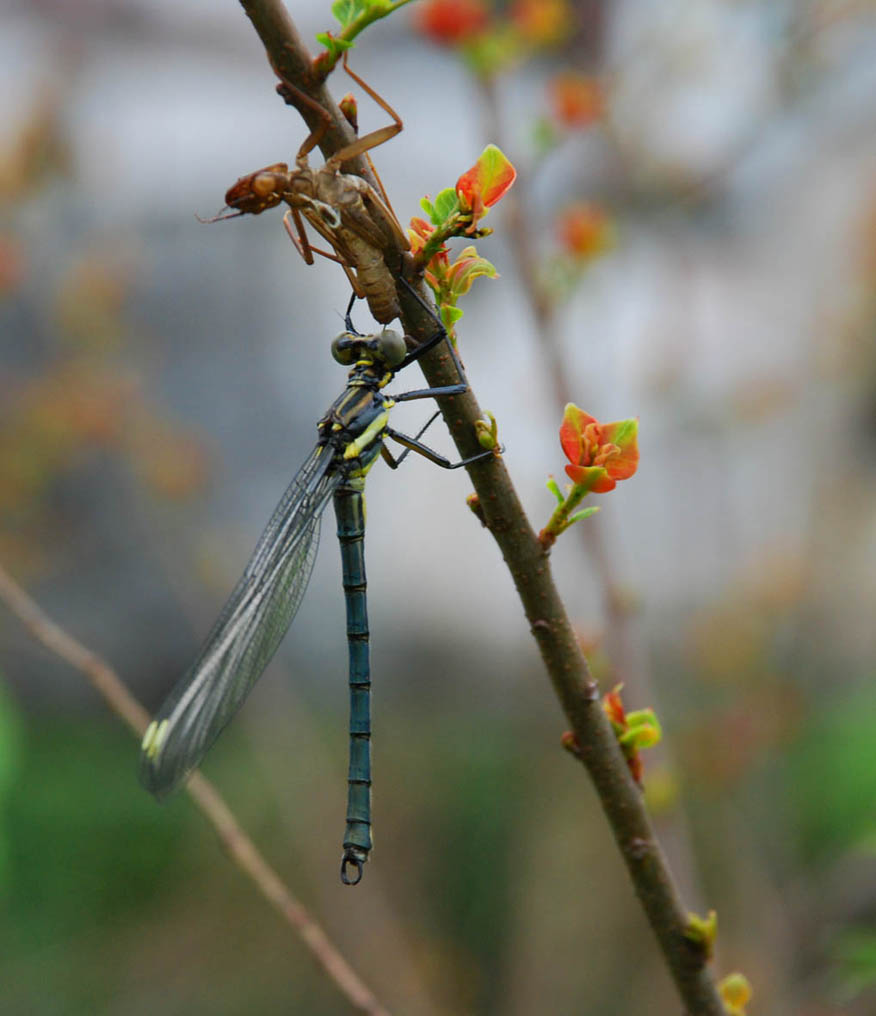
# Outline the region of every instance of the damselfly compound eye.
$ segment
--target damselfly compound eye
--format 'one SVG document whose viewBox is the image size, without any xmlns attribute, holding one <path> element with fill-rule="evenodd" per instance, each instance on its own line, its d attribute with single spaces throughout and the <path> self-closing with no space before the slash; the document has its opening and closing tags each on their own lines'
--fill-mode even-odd
<svg viewBox="0 0 876 1016">
<path fill-rule="evenodd" d="M 389 329 L 384 329 L 380 334 L 378 340 L 378 346 L 381 357 L 389 367 L 397 367 L 404 359 L 407 353 L 407 348 L 403 337 L 396 331 Z"/>
<path fill-rule="evenodd" d="M 348 333 L 344 332 L 339 335 L 332 341 L 331 348 L 331 352 L 334 359 L 339 363 L 343 365 L 349 365 L 353 363 L 356 358 L 356 351 L 354 347 L 356 339 Z"/>
</svg>

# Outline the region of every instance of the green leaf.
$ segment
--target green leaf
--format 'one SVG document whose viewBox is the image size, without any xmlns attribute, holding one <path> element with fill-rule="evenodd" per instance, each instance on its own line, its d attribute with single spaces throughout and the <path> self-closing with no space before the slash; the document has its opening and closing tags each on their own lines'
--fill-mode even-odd
<svg viewBox="0 0 876 1016">
<path fill-rule="evenodd" d="M 369 25 L 407 4 L 411 0 L 335 0 L 331 10 L 341 27 L 340 38 L 335 38 L 331 32 L 319 33 L 316 37 L 319 42 L 326 47 L 326 53 L 321 53 L 314 62 L 314 70 L 322 80 L 331 72 L 342 54 L 354 45 L 353 40 Z"/>
<path fill-rule="evenodd" d="M 729 1016 L 745 1016 L 745 1007 L 752 997 L 752 990 L 749 980 L 740 972 L 733 972 L 722 979 L 718 985 L 719 995 Z"/>
<path fill-rule="evenodd" d="M 688 923 L 683 933 L 685 938 L 700 949 L 706 960 L 712 957 L 717 934 L 717 916 L 716 911 L 710 910 L 707 916 L 703 918 L 691 912 L 688 913 Z"/>
<path fill-rule="evenodd" d="M 446 311 L 445 316 L 449 323 L 453 324 L 463 316 L 463 311 L 457 307 L 449 305 L 446 305 L 442 310 Z"/>
<path fill-rule="evenodd" d="M 620 421 L 617 421 L 613 426 L 611 437 L 612 442 L 622 448 L 629 443 L 637 436 L 638 428 L 638 418 L 631 418 Z"/>
<path fill-rule="evenodd" d="M 464 315 L 461 309 L 449 304 L 443 304 L 440 309 L 440 314 L 443 322 L 447 330 L 451 332 L 456 322 Z"/>
<path fill-rule="evenodd" d="M 329 33 L 326 32 L 322 33 L 318 33 L 316 37 L 317 41 L 326 47 L 332 58 L 336 59 L 342 55 L 344 51 L 351 49 L 355 43 L 347 40 L 334 37 Z"/>
<path fill-rule="evenodd" d="M 492 450 L 496 448 L 498 443 L 497 438 L 497 421 L 492 413 L 486 412 L 486 419 L 480 419 L 475 422 L 475 428 L 479 444 L 484 448 L 488 450 Z"/>
<path fill-rule="evenodd" d="M 641 710 L 631 711 L 626 714 L 627 729 L 620 739 L 621 743 L 636 750 L 648 748 L 658 744 L 662 737 L 662 732 L 660 724 L 654 711 L 650 707 Z"/>
<path fill-rule="evenodd" d="M 546 485 L 547 489 L 554 495 L 559 505 L 564 503 L 564 497 L 560 489 L 553 476 L 549 476 Z"/>
<path fill-rule="evenodd" d="M 459 211 L 459 201 L 454 188 L 444 188 L 432 202 L 427 196 L 420 200 L 420 205 L 434 226 L 439 227 L 443 226 L 450 217 Z"/>
<path fill-rule="evenodd" d="M 646 726 L 642 726 L 634 729 L 628 729 L 621 734 L 618 739 L 621 745 L 625 748 L 635 751 L 653 746 L 658 743 L 660 739 L 659 732 L 653 728 Z"/>
<path fill-rule="evenodd" d="M 434 221 L 434 224 L 440 226 L 452 215 L 459 211 L 459 200 L 455 188 L 445 188 L 436 197 L 434 203 L 434 212 L 437 217 Z"/>
<path fill-rule="evenodd" d="M 468 292 L 475 278 L 482 276 L 497 278 L 498 274 L 494 266 L 487 260 L 477 255 L 473 246 L 465 249 L 451 267 L 448 274 L 452 293 L 456 297 Z"/>
<path fill-rule="evenodd" d="M 331 9 L 333 15 L 343 28 L 347 28 L 361 15 L 367 12 L 372 5 L 368 0 L 335 0 Z"/>
<path fill-rule="evenodd" d="M 570 525 L 576 522 L 590 517 L 600 511 L 600 506 L 593 506 L 582 510 L 570 516 L 567 523 Z"/>
<path fill-rule="evenodd" d="M 559 140 L 559 135 L 551 120 L 546 117 L 541 117 L 535 122 L 531 133 L 533 146 L 538 156 L 542 158 L 558 146 Z"/>
<path fill-rule="evenodd" d="M 626 714 L 627 724 L 630 728 L 649 726 L 655 728 L 659 733 L 660 729 L 660 724 L 655 712 L 650 706 L 640 710 L 631 711 Z"/>
</svg>

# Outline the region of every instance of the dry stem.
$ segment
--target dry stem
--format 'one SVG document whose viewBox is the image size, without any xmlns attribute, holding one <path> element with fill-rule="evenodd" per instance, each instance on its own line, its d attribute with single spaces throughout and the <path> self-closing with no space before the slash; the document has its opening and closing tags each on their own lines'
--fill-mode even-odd
<svg viewBox="0 0 876 1016">
<path fill-rule="evenodd" d="M 223 847 L 236 865 L 252 880 L 261 894 L 298 934 L 331 979 L 356 1009 L 371 1016 L 390 1016 L 389 1012 L 374 996 L 301 903 L 294 896 L 243 830 L 215 787 L 197 771 L 189 780 L 185 788 L 198 808 L 213 826 Z M 0 565 L 0 598 L 37 640 L 54 654 L 81 672 L 112 709 L 138 737 L 142 737 L 149 720 L 149 714 L 133 696 L 112 668 L 99 656 L 85 647 L 49 618 Z"/>
</svg>

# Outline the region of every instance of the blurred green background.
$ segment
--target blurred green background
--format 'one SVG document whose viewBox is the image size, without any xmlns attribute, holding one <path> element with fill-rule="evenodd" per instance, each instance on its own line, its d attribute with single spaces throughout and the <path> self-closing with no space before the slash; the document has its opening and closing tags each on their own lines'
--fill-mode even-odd
<svg viewBox="0 0 876 1016">
<path fill-rule="evenodd" d="M 514 190 L 487 220 L 496 235 L 477 243 L 502 276 L 473 287 L 457 332 L 470 380 L 483 406 L 496 414 L 509 468 L 537 528 L 553 507 L 543 481 L 564 466 L 557 435 L 565 393 L 602 420 L 640 416 L 641 469 L 553 550 L 555 573 L 605 691 L 621 680 L 628 708 L 655 707 L 664 725 L 665 743 L 645 756 L 645 793 L 690 909 L 719 912 L 718 973 L 742 970 L 755 987 L 749 1012 L 783 1016 L 862 1016 L 876 1011 L 876 526 L 876 19 L 868 2 L 553 2 L 414 5 L 371 28 L 354 50 L 354 68 L 400 111 L 406 131 L 373 155 L 402 223 L 473 163 L 486 142 L 498 142 L 520 171 Z M 205 227 L 236 177 L 295 154 L 305 128 L 279 100 L 259 42 L 237 4 L 48 0 L 3 12 L 0 169 L 0 561 L 73 636 L 106 658 L 151 709 L 190 662 L 290 476 L 315 441 L 314 424 L 344 382 L 327 353 L 349 293 L 338 266 L 302 264 L 273 214 Z M 586 778 L 558 744 L 564 726 L 497 551 L 466 507 L 467 479 L 412 460 L 396 475 L 377 466 L 369 478 L 368 566 L 375 689 L 375 852 L 355 892 L 337 883 L 347 753 L 344 612 L 331 520 L 302 611 L 271 668 L 204 766 L 267 857 L 392 1012 L 410 1014 L 676 1014 L 679 1005 Z M 0 1011 L 31 1016 L 349 1012 L 291 932 L 251 889 L 184 795 L 159 808 L 136 783 L 137 745 L 78 674 L 49 655 L 0 607 Z M 289 4 L 304 40 L 331 26 L 329 7 Z M 385 113 L 360 97 L 361 131 L 383 125 Z M 416 427 L 423 407 L 399 407 L 398 428 Z M 338 99 L 351 85 L 340 72 L 329 83 Z"/>
</svg>

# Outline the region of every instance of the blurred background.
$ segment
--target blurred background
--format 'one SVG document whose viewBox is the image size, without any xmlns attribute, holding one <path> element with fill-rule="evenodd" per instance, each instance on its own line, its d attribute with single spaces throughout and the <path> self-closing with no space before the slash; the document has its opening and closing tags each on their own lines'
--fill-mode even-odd
<svg viewBox="0 0 876 1016">
<path fill-rule="evenodd" d="M 545 0 L 501 5 L 446 0 L 414 4 L 370 28 L 355 47 L 352 66 L 400 112 L 406 130 L 373 156 L 403 224 L 495 141 L 518 167 L 518 183 L 488 219 L 496 234 L 477 243 L 502 277 L 478 282 L 463 302 L 458 344 L 477 397 L 497 418 L 507 464 L 536 529 L 553 509 L 545 478 L 564 473 L 557 432 L 568 399 L 603 420 L 640 416 L 641 468 L 553 549 L 556 576 L 604 691 L 623 681 L 626 707 L 657 709 L 665 742 L 644 755 L 646 794 L 688 906 L 719 911 L 718 974 L 742 970 L 755 987 L 750 1013 L 827 1016 L 876 1012 L 876 624 L 876 21 L 873 2 L 848 0 Z M 350 291 L 337 265 L 302 263 L 273 213 L 205 226 L 236 177 L 295 155 L 306 129 L 279 99 L 259 41 L 238 5 L 147 0 L 43 0 L 6 4 L 0 35 L 0 561 L 71 634 L 108 659 L 150 709 L 189 664 L 345 376 L 328 354 Z M 466 507 L 467 478 L 411 458 L 397 475 L 378 465 L 370 475 L 367 549 L 374 680 L 375 852 L 355 892 L 337 883 L 345 800 L 347 698 L 343 600 L 331 512 L 307 598 L 274 663 L 204 766 L 259 845 L 390 1010 L 415 1016 L 676 1013 L 679 1005 L 584 773 L 559 747 L 564 724 L 496 548 Z M 26 1015 L 347 1013 L 348 1005 L 227 858 L 184 794 L 160 808 L 136 783 L 137 745 L 78 674 L 36 645 L 0 607 L 0 1009 Z M 328 6 L 294 0 L 288 6 L 305 41 L 333 25 Z M 386 114 L 360 95 L 360 131 L 383 125 Z M 428 411 L 409 405 L 395 422 L 412 431 Z M 329 81 L 336 99 L 354 85 L 340 70 Z M 430 440 L 451 453 L 438 424 Z"/>
</svg>

